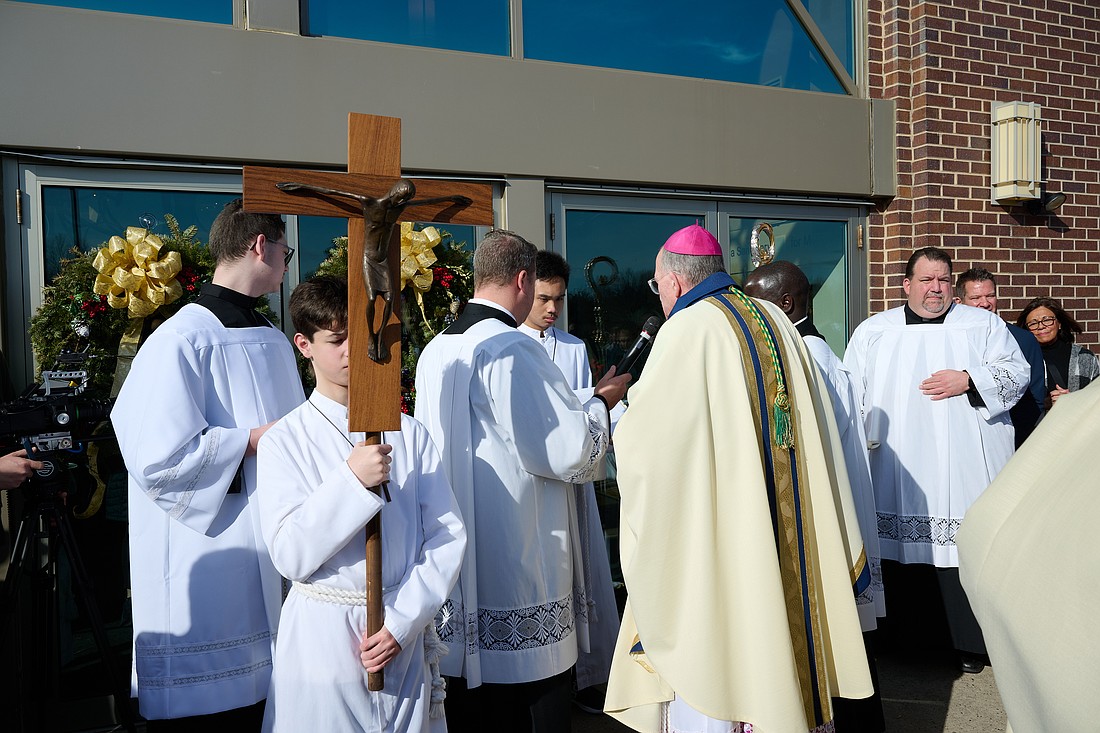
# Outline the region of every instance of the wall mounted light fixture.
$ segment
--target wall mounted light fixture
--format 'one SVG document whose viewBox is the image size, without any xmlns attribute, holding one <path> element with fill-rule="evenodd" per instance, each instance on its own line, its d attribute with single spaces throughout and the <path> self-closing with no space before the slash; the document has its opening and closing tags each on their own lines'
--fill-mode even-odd
<svg viewBox="0 0 1100 733">
<path fill-rule="evenodd" d="M 992 136 L 991 147 L 991 163 L 992 169 L 991 202 L 1003 204 L 1016 204 L 1042 199 L 1041 158 L 1041 106 L 1031 102 L 1011 102 L 1002 104 L 994 104 L 991 109 Z"/>
</svg>

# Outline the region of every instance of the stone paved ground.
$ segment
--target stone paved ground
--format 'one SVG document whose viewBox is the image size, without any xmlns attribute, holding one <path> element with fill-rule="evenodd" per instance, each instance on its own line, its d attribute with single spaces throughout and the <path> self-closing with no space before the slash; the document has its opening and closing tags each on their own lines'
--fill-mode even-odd
<svg viewBox="0 0 1100 733">
<path fill-rule="evenodd" d="M 1006 717 L 995 683 L 995 673 L 989 666 L 979 675 L 963 674 L 957 670 L 953 654 L 946 652 L 916 653 L 882 652 L 877 658 L 884 711 L 887 723 L 886 733 L 1005 733 Z M 573 720 L 573 733 L 623 733 L 631 730 L 605 715 L 591 715 L 575 709 Z"/>
</svg>

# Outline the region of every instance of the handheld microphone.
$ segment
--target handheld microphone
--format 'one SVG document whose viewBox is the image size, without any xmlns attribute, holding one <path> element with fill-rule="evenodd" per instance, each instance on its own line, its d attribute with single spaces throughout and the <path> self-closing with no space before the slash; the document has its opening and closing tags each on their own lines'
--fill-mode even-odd
<svg viewBox="0 0 1100 733">
<path fill-rule="evenodd" d="M 655 316 L 651 316 L 646 320 L 636 341 L 629 351 L 616 366 L 616 376 L 620 375 L 631 369 L 640 356 L 650 344 L 661 325 L 661 320 Z"/>
</svg>

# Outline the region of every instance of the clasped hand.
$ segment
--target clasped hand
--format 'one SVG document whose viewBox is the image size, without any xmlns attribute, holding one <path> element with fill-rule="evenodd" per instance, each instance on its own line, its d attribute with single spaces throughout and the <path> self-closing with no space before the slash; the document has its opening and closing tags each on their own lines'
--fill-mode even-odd
<svg viewBox="0 0 1100 733">
<path fill-rule="evenodd" d="M 348 465 L 364 487 L 370 488 L 381 484 L 389 479 L 392 446 L 388 444 L 369 445 L 361 441 L 354 446 L 347 460 Z"/>
</svg>

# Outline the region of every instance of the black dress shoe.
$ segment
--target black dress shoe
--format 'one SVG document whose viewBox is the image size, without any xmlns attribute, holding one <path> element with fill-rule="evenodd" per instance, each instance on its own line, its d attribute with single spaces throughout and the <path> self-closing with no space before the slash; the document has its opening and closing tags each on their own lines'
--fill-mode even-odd
<svg viewBox="0 0 1100 733">
<path fill-rule="evenodd" d="M 959 668 L 962 672 L 970 674 L 979 674 L 985 669 L 986 664 L 980 656 L 969 654 L 960 654 Z"/>
</svg>

